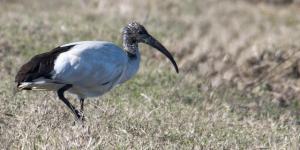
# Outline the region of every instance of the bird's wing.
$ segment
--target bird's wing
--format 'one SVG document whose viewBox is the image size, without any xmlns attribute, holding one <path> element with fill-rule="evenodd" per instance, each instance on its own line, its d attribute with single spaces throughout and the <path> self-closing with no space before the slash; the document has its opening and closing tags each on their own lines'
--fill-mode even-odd
<svg viewBox="0 0 300 150">
<path fill-rule="evenodd" d="M 89 88 L 95 87 L 103 85 L 114 82 L 115 83 L 122 75 L 126 67 L 128 61 L 126 53 L 120 48 L 112 43 L 108 42 L 86 41 L 88 42 L 81 42 L 75 46 L 69 51 L 63 53 L 59 55 L 55 61 L 54 69 L 52 73 L 53 79 L 77 86 Z"/>
<path fill-rule="evenodd" d="M 20 68 L 15 78 L 15 82 L 19 83 L 18 84 L 18 85 L 22 82 L 30 82 L 41 77 L 48 78 L 50 78 L 50 72 L 52 71 L 56 57 L 61 53 L 65 52 L 72 48 L 75 44 L 71 45 L 70 45 L 63 47 L 57 47 L 50 51 L 45 53 L 40 54 L 35 56 L 29 61 Z"/>
</svg>

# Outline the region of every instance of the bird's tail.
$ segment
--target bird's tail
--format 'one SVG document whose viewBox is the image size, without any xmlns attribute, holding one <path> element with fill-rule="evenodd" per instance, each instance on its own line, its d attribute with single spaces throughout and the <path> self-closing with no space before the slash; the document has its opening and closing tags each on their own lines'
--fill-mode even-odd
<svg viewBox="0 0 300 150">
<path fill-rule="evenodd" d="M 49 79 L 44 79 L 44 78 L 42 79 L 38 79 L 31 82 L 22 82 L 18 83 L 16 91 L 17 89 L 17 91 L 26 90 L 46 90 L 48 91 L 57 90 L 63 87 L 65 84 L 54 81 Z"/>
</svg>

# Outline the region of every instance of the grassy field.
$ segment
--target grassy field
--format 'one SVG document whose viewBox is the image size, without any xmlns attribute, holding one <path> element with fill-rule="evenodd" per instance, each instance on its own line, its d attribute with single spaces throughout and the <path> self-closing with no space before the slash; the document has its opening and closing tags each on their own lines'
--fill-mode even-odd
<svg viewBox="0 0 300 150">
<path fill-rule="evenodd" d="M 300 95 L 300 54 L 300 7 L 298 2 L 283 4 L 280 0 L 260 2 L 256 0 L 239 1 L 235 0 L 163 0 L 140 1 L 136 0 L 118 0 L 114 1 L 82 0 L 65 1 L 55 0 L 0 0 L 0 149 L 300 149 Z M 141 44 L 142 62 L 140 70 L 136 77 L 101 97 L 87 99 L 85 109 L 86 121 L 84 125 L 74 122 L 73 116 L 53 92 L 36 92 L 26 91 L 14 94 L 14 77 L 20 66 L 34 55 L 48 50 L 65 43 L 83 40 L 108 40 L 121 45 L 120 29 L 133 19 L 140 22 L 173 53 L 180 67 L 180 74 L 176 74 L 169 61 L 160 54 L 147 46 Z M 78 106 L 75 95 L 67 94 L 71 101 Z"/>
</svg>

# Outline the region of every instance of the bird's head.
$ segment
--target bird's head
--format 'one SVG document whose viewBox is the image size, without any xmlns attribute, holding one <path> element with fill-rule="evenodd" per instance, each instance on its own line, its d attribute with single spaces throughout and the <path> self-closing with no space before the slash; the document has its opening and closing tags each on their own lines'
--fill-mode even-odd
<svg viewBox="0 0 300 150">
<path fill-rule="evenodd" d="M 122 32 L 125 50 L 132 54 L 135 54 L 136 52 L 138 42 L 139 43 L 144 43 L 149 45 L 160 51 L 162 53 L 171 61 L 177 73 L 179 72 L 178 67 L 173 57 L 170 53 L 161 43 L 148 33 L 144 26 L 136 22 L 131 22 L 126 26 L 124 27 Z"/>
</svg>

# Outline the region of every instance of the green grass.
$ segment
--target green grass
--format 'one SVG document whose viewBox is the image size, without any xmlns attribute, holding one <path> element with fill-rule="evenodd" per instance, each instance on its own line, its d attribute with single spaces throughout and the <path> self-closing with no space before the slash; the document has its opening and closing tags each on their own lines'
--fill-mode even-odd
<svg viewBox="0 0 300 150">
<path fill-rule="evenodd" d="M 247 66 L 248 56 L 269 52 L 258 65 L 272 65 L 277 63 L 273 58 L 273 52 L 281 49 L 285 52 L 289 53 L 300 48 L 297 30 L 300 18 L 294 14 L 299 13 L 296 7 L 290 6 L 281 7 L 262 4 L 256 5 L 244 2 L 238 2 L 230 0 L 222 2 L 217 0 L 207 1 L 191 0 L 187 2 L 168 0 L 161 2 L 157 0 L 141 2 L 136 0 L 97 3 L 99 2 L 95 0 L 81 3 L 83 1 L 47 1 L 31 0 L 24 2 L 20 0 L 0 1 L 0 143 L 0 149 L 299 149 L 300 138 L 299 121 L 299 100 L 297 96 L 284 97 L 295 90 L 294 86 L 298 80 L 283 77 L 278 80 L 266 79 L 249 88 L 245 84 L 255 79 L 264 73 L 257 75 L 251 72 L 256 66 Z M 121 46 L 120 29 L 131 20 L 136 20 L 145 24 L 146 28 L 174 54 L 180 66 L 180 74 L 176 74 L 170 63 L 157 52 L 147 46 L 141 46 L 142 55 L 142 63 L 139 73 L 131 80 L 117 87 L 112 91 L 101 97 L 90 98 L 86 101 L 85 108 L 86 121 L 84 125 L 78 122 L 74 123 L 74 117 L 53 92 L 24 91 L 14 94 L 14 77 L 20 66 L 34 55 L 51 49 L 61 44 L 82 40 L 105 40 L 114 42 Z M 66 94 L 73 104 L 79 107 L 79 102 L 74 95 Z M 233 75 L 227 82 L 223 77 L 232 71 Z M 282 105 L 277 95 L 284 99 Z M 287 70 L 278 70 L 283 72 Z"/>
</svg>

